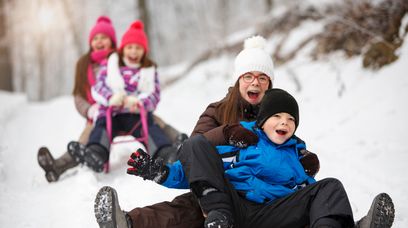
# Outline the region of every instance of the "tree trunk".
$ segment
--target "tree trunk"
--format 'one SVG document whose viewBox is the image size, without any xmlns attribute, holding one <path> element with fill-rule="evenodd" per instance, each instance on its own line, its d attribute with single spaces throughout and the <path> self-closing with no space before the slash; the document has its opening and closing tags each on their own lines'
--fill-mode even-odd
<svg viewBox="0 0 408 228">
<path fill-rule="evenodd" d="M 10 45 L 9 44 L 9 40 L 7 36 L 8 29 L 7 28 L 5 14 L 5 2 L 4 0 L 0 0 L 0 90 L 3 90 L 12 91 L 12 74 L 10 56 L 10 51 L 8 47 L 12 46 Z"/>
<path fill-rule="evenodd" d="M 150 22 L 148 9 L 145 0 L 138 0 L 137 7 L 138 12 L 140 16 L 140 18 L 144 24 L 145 26 L 145 33 L 146 31 L 148 38 L 150 34 Z"/>
</svg>

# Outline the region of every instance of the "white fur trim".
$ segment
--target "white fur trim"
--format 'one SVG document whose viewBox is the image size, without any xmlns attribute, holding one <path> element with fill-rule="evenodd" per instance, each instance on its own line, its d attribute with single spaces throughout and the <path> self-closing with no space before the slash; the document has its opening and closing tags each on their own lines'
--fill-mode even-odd
<svg viewBox="0 0 408 228">
<path fill-rule="evenodd" d="M 125 92 L 125 84 L 119 68 L 119 57 L 117 53 L 113 53 L 109 56 L 107 66 L 107 74 L 106 83 L 111 89 L 113 93 Z"/>
<path fill-rule="evenodd" d="M 156 71 L 155 67 L 149 67 L 147 68 L 141 68 L 140 73 L 139 87 L 139 91 L 141 92 L 138 97 L 140 99 L 141 99 L 145 98 L 153 93 L 155 89 L 155 75 Z"/>
</svg>

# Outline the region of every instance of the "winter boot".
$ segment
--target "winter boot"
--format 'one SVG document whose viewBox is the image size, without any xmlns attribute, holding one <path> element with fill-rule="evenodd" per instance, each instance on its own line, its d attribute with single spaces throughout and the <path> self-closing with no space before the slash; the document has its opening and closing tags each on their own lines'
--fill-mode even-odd
<svg viewBox="0 0 408 228">
<path fill-rule="evenodd" d="M 108 161 L 109 157 L 109 155 L 105 148 L 101 146 L 96 144 L 92 144 L 87 147 L 85 151 L 84 162 L 84 164 L 96 172 L 102 172 L 104 167 L 104 163 Z"/>
<path fill-rule="evenodd" d="M 95 201 L 94 208 L 95 216 L 100 228 L 131 228 L 131 222 L 130 217 L 125 214 L 121 209 L 118 200 L 117 192 L 112 187 L 106 186 L 100 189 L 96 196 Z"/>
<path fill-rule="evenodd" d="M 156 160 L 157 160 L 164 164 L 172 163 L 176 161 L 177 157 L 177 151 L 175 147 L 170 145 L 171 146 L 166 146 L 161 148 L 153 155 L 153 159 Z"/>
<path fill-rule="evenodd" d="M 177 148 L 177 150 L 179 149 L 184 141 L 188 139 L 188 136 L 184 133 L 180 133 L 176 138 L 175 143 L 174 141 L 173 146 Z"/>
<path fill-rule="evenodd" d="M 204 226 L 206 228 L 231 228 L 233 227 L 233 223 L 231 217 L 232 217 L 229 212 L 221 210 L 213 210 L 209 212 L 207 218 L 205 219 Z"/>
<path fill-rule="evenodd" d="M 86 146 L 76 141 L 72 141 L 68 143 L 67 148 L 68 153 L 72 156 L 77 163 L 81 163 L 82 164 L 84 163 L 85 153 Z"/>
<path fill-rule="evenodd" d="M 57 159 L 54 159 L 47 147 L 41 147 L 38 152 L 37 157 L 39 165 L 42 167 L 45 172 L 45 176 L 48 182 L 57 182 L 61 174 L 65 172 L 65 171 L 78 165 L 78 164 L 67 151 L 62 156 Z"/>
<path fill-rule="evenodd" d="M 395 214 L 394 205 L 390 196 L 385 193 L 381 193 L 375 197 L 371 206 L 366 216 L 365 216 L 356 223 L 356 228 L 388 228 L 392 226 L 394 219 Z"/>
</svg>

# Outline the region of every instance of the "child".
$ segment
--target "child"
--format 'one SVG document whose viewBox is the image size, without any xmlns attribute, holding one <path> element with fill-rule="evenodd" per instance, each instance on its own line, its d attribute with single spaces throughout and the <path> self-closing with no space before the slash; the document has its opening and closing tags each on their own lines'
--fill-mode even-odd
<svg viewBox="0 0 408 228">
<path fill-rule="evenodd" d="M 148 56 L 148 40 L 143 28 L 143 23 L 140 21 L 135 21 L 123 35 L 118 53 L 113 53 L 109 58 L 107 68 L 103 69 L 98 76 L 96 84 L 92 88 L 92 95 L 100 105 L 94 129 L 92 130 L 88 144 L 84 147 L 77 143 L 73 143 L 69 148 L 69 152 L 78 162 L 83 163 L 97 172 L 102 172 L 104 163 L 109 159 L 110 140 L 107 136 L 106 123 L 106 116 L 108 108 L 112 107 L 112 139 L 121 132 L 129 132 L 140 120 L 138 105 L 142 105 L 148 113 L 149 137 L 149 147 L 152 152 L 159 151 L 166 151 L 173 154 L 175 149 L 159 127 L 153 123 L 152 117 L 152 113 L 155 109 L 160 99 L 160 87 L 155 64 Z M 136 137 L 140 137 L 141 131 L 141 126 L 131 134 Z"/>
<path fill-rule="evenodd" d="M 86 125 L 79 139 L 79 143 L 86 144 L 88 141 L 90 133 L 93 126 L 92 121 L 93 117 L 99 106 L 91 96 L 91 88 L 95 83 L 95 75 L 97 75 L 101 68 L 103 62 L 107 60 L 108 54 L 112 52 L 116 47 L 116 39 L 115 30 L 109 17 L 104 16 L 100 16 L 91 30 L 89 34 L 89 51 L 78 60 L 76 66 L 75 81 L 73 93 L 76 107 L 78 112 L 85 118 L 87 119 Z M 40 166 L 44 169 L 46 178 L 48 182 L 54 182 L 58 180 L 61 174 L 65 172 L 65 171 L 78 165 L 78 164 L 68 152 L 65 152 L 61 157 L 54 159 L 49 150 L 45 147 L 41 147 L 38 152 L 37 158 Z"/>
</svg>

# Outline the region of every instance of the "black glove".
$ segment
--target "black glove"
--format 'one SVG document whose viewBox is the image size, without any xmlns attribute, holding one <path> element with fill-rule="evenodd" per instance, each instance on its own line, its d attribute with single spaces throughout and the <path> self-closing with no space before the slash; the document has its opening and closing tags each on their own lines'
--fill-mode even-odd
<svg viewBox="0 0 408 228">
<path fill-rule="evenodd" d="M 258 141 L 259 140 L 257 135 L 251 131 L 245 128 L 239 124 L 232 124 L 226 126 L 223 131 L 225 140 L 228 144 L 241 148 L 245 148 L 249 146 L 250 145 L 255 145 Z"/>
<path fill-rule="evenodd" d="M 160 184 L 164 182 L 167 178 L 169 170 L 167 166 L 163 164 L 163 160 L 159 158 L 155 160 L 151 158 L 151 156 L 141 149 L 139 148 L 137 151 L 132 153 L 127 164 L 132 167 L 127 168 L 127 173 L 133 175 L 139 176 L 146 180 L 146 179 L 155 181 L 155 182 Z"/>
<path fill-rule="evenodd" d="M 300 159 L 300 161 L 307 175 L 314 177 L 318 172 L 320 168 L 320 165 L 319 160 L 316 154 L 309 151 L 305 149 L 304 149 L 299 152 L 304 156 Z"/>
</svg>

